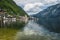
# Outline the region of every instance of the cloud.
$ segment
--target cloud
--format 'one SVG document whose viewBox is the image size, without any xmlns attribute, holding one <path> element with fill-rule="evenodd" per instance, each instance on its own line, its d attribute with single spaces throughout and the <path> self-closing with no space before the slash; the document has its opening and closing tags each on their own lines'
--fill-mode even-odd
<svg viewBox="0 0 60 40">
<path fill-rule="evenodd" d="M 14 0 L 17 4 L 24 3 L 36 3 L 34 2 L 40 3 L 38 2 L 42 3 L 46 3 L 44 4 L 51 3 L 55 3 L 60 1 L 60 0 Z"/>
<path fill-rule="evenodd" d="M 17 3 L 31 3 L 36 2 L 40 2 L 42 0 L 13 0 Z"/>
<path fill-rule="evenodd" d="M 43 6 L 45 4 L 39 3 L 29 3 L 25 5 L 24 10 L 27 11 L 28 11 L 33 8 L 37 6 Z"/>
<path fill-rule="evenodd" d="M 34 5 L 30 3 L 28 4 L 26 4 L 24 8 L 25 12 L 26 11 L 34 7 Z"/>
<path fill-rule="evenodd" d="M 57 0 L 44 0 L 48 3 L 57 2 Z"/>
<path fill-rule="evenodd" d="M 41 3 L 29 3 L 25 5 L 24 9 L 28 14 L 31 15 L 31 14 L 36 14 L 38 12 L 42 10 L 41 8 L 43 8 L 42 6 L 44 6 L 44 4 Z M 40 8 L 41 7 L 41 8 Z"/>
<path fill-rule="evenodd" d="M 17 3 L 16 4 L 20 6 L 30 15 L 31 14 L 35 14 L 48 7 L 49 6 L 54 5 L 58 3 L 60 3 L 60 0 L 13 0 Z M 22 4 L 23 5 L 21 5 L 21 4 Z"/>
</svg>

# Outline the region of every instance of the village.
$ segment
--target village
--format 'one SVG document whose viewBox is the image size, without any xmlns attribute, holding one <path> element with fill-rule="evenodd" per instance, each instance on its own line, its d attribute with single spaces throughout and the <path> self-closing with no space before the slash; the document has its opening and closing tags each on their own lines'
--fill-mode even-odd
<svg viewBox="0 0 60 40">
<path fill-rule="evenodd" d="M 23 16 L 20 16 L 16 17 L 16 15 L 10 15 L 5 11 L 7 10 L 0 9 L 0 24 L 1 28 L 5 23 L 9 23 L 8 24 L 12 22 L 17 22 L 15 21 L 23 22 L 27 23 L 28 22 L 28 18 L 27 15 Z"/>
</svg>

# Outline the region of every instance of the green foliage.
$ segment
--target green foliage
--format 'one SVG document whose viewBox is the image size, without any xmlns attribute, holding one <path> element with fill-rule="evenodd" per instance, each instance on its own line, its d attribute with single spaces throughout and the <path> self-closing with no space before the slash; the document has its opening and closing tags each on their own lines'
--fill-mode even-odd
<svg viewBox="0 0 60 40">
<path fill-rule="evenodd" d="M 4 10 L 6 10 L 7 14 L 12 15 L 13 16 L 14 14 L 17 18 L 19 16 L 23 16 L 27 15 L 28 16 L 24 10 L 20 7 L 16 5 L 16 3 L 12 0 L 0 0 L 0 8 Z M 23 22 L 19 23 L 19 21 L 16 25 L 16 23 L 12 23 L 6 26 L 6 27 L 10 28 L 10 27 L 14 28 L 18 28 L 16 29 L 23 27 L 24 25 L 24 23 Z"/>
<path fill-rule="evenodd" d="M 27 15 L 25 11 L 20 7 L 16 5 L 16 3 L 12 0 L 0 0 L 0 8 L 7 10 L 8 15 L 9 14 L 12 14 L 24 16 L 26 14 Z"/>
</svg>

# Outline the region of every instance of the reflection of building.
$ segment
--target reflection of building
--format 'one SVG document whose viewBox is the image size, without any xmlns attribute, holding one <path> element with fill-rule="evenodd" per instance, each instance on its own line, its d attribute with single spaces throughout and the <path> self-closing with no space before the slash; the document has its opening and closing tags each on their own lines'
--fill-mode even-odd
<svg viewBox="0 0 60 40">
<path fill-rule="evenodd" d="M 18 16 L 20 17 L 20 21 L 25 22 L 25 24 L 28 20 L 28 19 L 27 15 L 23 16 Z"/>
<path fill-rule="evenodd" d="M 3 17 L 5 16 L 6 12 L 5 10 L 1 9 L 0 10 L 0 23 L 1 27 L 2 27 L 4 23 L 3 22 Z"/>
<path fill-rule="evenodd" d="M 33 20 L 36 21 L 40 19 L 33 17 L 29 17 L 29 20 Z"/>
</svg>

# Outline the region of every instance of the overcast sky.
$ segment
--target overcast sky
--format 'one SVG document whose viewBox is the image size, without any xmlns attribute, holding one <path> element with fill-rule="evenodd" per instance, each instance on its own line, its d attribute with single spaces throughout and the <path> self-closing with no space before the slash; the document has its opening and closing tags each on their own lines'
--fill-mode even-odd
<svg viewBox="0 0 60 40">
<path fill-rule="evenodd" d="M 33 3 L 37 2 L 38 4 L 38 2 L 43 3 L 53 3 L 58 1 L 60 0 L 14 0 L 17 4 L 24 3 Z"/>
<path fill-rule="evenodd" d="M 27 12 L 28 11 L 32 11 L 29 9 L 33 9 L 34 8 L 34 10 L 31 10 L 33 11 L 29 13 L 32 14 L 30 13 L 34 14 L 35 14 L 35 10 L 37 12 L 39 12 L 37 10 L 41 11 L 39 10 L 42 9 L 40 10 L 45 9 L 43 8 L 39 8 L 45 6 L 46 7 L 48 7 L 44 5 L 46 5 L 50 6 L 51 5 L 56 4 L 60 2 L 60 0 L 14 0 L 16 3 L 18 5 L 22 7 L 23 7 L 23 9 Z M 37 9 L 35 9 L 35 8 L 36 8 Z M 33 13 L 33 12 L 34 12 L 34 13 Z"/>
</svg>

